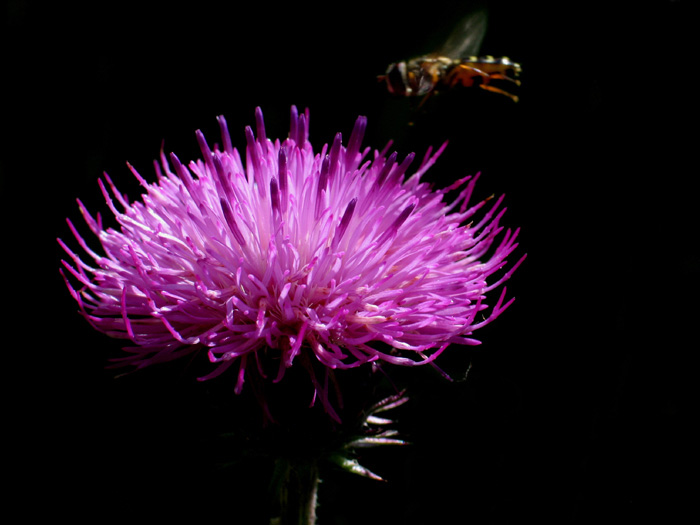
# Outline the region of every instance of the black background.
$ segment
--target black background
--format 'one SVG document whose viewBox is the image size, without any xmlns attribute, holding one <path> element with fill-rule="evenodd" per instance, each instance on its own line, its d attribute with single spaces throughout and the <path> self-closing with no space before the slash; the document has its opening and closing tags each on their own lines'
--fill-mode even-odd
<svg viewBox="0 0 700 525">
<path fill-rule="evenodd" d="M 221 472 L 210 465 L 228 452 L 209 438 L 218 430 L 216 399 L 226 389 L 196 382 L 186 366 L 173 366 L 117 380 L 103 366 L 119 350 L 117 343 L 92 331 L 78 313 L 58 271 L 63 254 L 55 239 L 71 240 L 65 217 L 81 223 L 75 199 L 109 217 L 96 181 L 105 170 L 134 201 L 140 190 L 124 164 L 127 160 L 150 181 L 161 144 L 184 160 L 199 157 L 194 130 L 218 141 L 216 115 L 225 114 L 235 144 L 241 145 L 256 106 L 263 107 L 269 137 L 285 137 L 290 104 L 311 108 L 311 141 L 317 149 L 339 130 L 347 137 L 358 114 L 370 118 L 365 144 L 380 149 L 391 138 L 401 154 L 451 142 L 428 177 L 439 185 L 481 170 L 478 196 L 506 193 L 506 225 L 522 228 L 520 252 L 529 256 L 508 286 L 518 300 L 498 321 L 478 334 L 484 345 L 466 354 L 473 367 L 466 381 L 449 383 L 426 367 L 405 380 L 413 386 L 412 401 L 397 412 L 402 430 L 414 445 L 362 458 L 389 482 L 373 482 L 329 469 L 323 476 L 318 524 L 377 523 L 467 523 L 474 524 L 679 522 L 693 493 L 682 479 L 691 473 L 689 428 L 694 380 L 690 360 L 698 345 L 685 339 L 697 314 L 699 265 L 693 180 L 696 175 L 696 87 L 692 82 L 690 1 L 658 1 L 627 8 L 607 2 L 516 3 L 488 2 L 491 23 L 481 51 L 523 63 L 521 103 L 475 89 L 440 94 L 417 111 L 410 101 L 391 99 L 377 79 L 389 62 L 430 50 L 469 8 L 470 3 L 422 4 L 414 8 L 365 2 L 323 3 L 318 9 L 295 4 L 216 2 L 98 2 L 85 6 L 9 0 L 3 36 L 3 151 L 0 163 L 3 227 L 4 325 L 5 427 L 11 496 L 27 516 L 101 522 L 111 517 L 192 518 L 199 522 L 266 523 L 267 470 L 253 461 Z"/>
</svg>

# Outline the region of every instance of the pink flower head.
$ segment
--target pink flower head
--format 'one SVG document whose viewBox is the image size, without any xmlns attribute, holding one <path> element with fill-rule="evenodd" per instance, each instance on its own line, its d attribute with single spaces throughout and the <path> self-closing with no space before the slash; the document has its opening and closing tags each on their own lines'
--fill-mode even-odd
<svg viewBox="0 0 700 525">
<path fill-rule="evenodd" d="M 501 199 L 468 205 L 478 176 L 461 178 L 445 189 L 434 191 L 420 179 L 444 149 L 429 150 L 416 170 L 408 172 L 415 155 L 399 159 L 396 154 L 360 148 L 367 120 L 358 118 L 346 147 L 338 134 L 316 154 L 308 139 L 309 110 L 300 115 L 292 107 L 289 137 L 283 141 L 267 139 L 261 111 L 256 111 L 256 132 L 246 127 L 245 163 L 232 144 L 224 118 L 219 117 L 223 145 L 210 148 L 201 132 L 196 133 L 204 159 L 184 165 L 174 154 L 161 156 L 156 183 L 150 184 L 130 168 L 145 190 L 140 201 L 130 203 L 105 174 L 99 185 L 120 229 L 104 228 L 99 215 L 94 219 L 78 200 L 79 207 L 90 229 L 98 237 L 105 255 L 92 250 L 68 220 L 79 245 L 95 262 L 89 264 L 58 239 L 73 262 L 62 262 L 79 286 L 66 282 L 84 317 L 98 330 L 110 336 L 130 340 L 123 363 L 143 367 L 205 348 L 214 367 L 207 379 L 237 366 L 236 392 L 242 391 L 246 370 L 264 374 L 273 362 L 277 382 L 294 363 L 315 358 L 327 372 L 379 361 L 408 366 L 430 363 L 451 343 L 474 345 L 473 332 L 496 318 L 513 300 L 505 301 L 505 286 L 491 309 L 486 305 L 487 294 L 507 280 L 523 259 L 498 277 L 516 246 L 517 231 L 503 231 Z M 326 387 L 311 373 L 314 386 L 327 402 Z M 456 199 L 446 204 L 445 194 L 458 190 Z"/>
</svg>

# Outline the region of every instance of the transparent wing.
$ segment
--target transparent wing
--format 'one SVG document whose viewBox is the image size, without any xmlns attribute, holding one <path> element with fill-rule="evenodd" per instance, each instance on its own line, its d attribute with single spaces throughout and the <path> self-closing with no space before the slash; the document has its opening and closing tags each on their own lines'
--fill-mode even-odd
<svg viewBox="0 0 700 525">
<path fill-rule="evenodd" d="M 437 52 L 441 56 L 453 59 L 458 59 L 472 55 L 478 55 L 487 28 L 488 15 L 486 9 L 482 9 L 471 13 L 462 19 L 452 32 L 445 42 Z"/>
</svg>

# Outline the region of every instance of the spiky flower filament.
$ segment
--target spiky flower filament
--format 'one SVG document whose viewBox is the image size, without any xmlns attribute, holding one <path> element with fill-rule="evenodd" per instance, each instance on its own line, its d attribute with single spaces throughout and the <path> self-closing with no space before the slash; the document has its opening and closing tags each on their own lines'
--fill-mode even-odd
<svg viewBox="0 0 700 525">
<path fill-rule="evenodd" d="M 91 267 L 61 241 L 72 262 L 63 262 L 73 279 L 65 279 L 85 318 L 97 329 L 113 337 L 132 340 L 123 363 L 139 367 L 167 361 L 205 346 L 214 368 L 208 379 L 238 363 L 237 392 L 243 387 L 246 371 L 256 367 L 265 376 L 271 355 L 277 360 L 276 382 L 301 354 L 312 356 L 329 370 L 349 368 L 376 361 L 409 366 L 432 362 L 450 343 L 478 344 L 471 334 L 497 317 L 513 300 L 505 301 L 505 287 L 491 309 L 486 296 L 510 277 L 522 260 L 495 278 L 517 246 L 518 231 L 505 230 L 500 224 L 504 211 L 502 198 L 469 204 L 478 177 L 465 176 L 446 188 L 434 192 L 421 178 L 447 145 L 426 153 L 416 170 L 409 174 L 413 153 L 400 160 L 398 154 L 360 148 L 367 120 L 360 116 L 345 147 L 340 134 L 316 154 L 308 140 L 308 111 L 300 115 L 292 108 L 289 137 L 283 141 L 267 139 L 261 112 L 256 111 L 256 133 L 246 127 L 245 162 L 232 144 L 224 117 L 219 118 L 223 146 L 210 147 L 201 132 L 196 132 L 203 159 L 184 164 L 174 155 L 162 155 L 156 166 L 157 182 L 150 184 L 130 166 L 145 191 L 140 201 L 130 203 L 107 175 L 98 183 L 120 229 L 106 228 L 79 203 L 81 213 L 100 242 L 104 256 L 91 249 L 69 220 L 69 224 L 80 246 L 95 262 Z M 459 192 L 451 203 L 444 202 L 447 192 Z M 316 390 L 328 388 L 312 377 Z"/>
</svg>

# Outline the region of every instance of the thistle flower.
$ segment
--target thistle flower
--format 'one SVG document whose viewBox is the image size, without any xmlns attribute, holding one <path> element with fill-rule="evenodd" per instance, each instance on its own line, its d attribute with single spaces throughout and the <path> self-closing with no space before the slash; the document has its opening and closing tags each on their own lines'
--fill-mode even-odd
<svg viewBox="0 0 700 525">
<path fill-rule="evenodd" d="M 415 171 L 408 172 L 415 155 L 400 159 L 396 152 L 387 155 L 391 142 L 380 152 L 360 147 L 367 121 L 359 116 L 346 146 L 339 133 L 316 154 L 308 139 L 309 114 L 292 108 L 289 136 L 284 141 L 267 139 L 261 109 L 256 110 L 256 132 L 246 127 L 245 163 L 233 145 L 223 116 L 218 118 L 223 145 L 210 148 L 201 132 L 196 133 L 203 159 L 184 164 L 173 154 L 155 163 L 157 183 L 149 183 L 131 166 L 131 170 L 146 192 L 133 204 L 117 190 L 107 173 L 98 183 L 120 229 L 107 228 L 78 201 L 84 219 L 101 244 L 104 256 L 92 249 L 68 219 L 78 244 L 95 263 L 87 263 L 59 239 L 71 261 L 63 261 L 67 286 L 85 318 L 96 329 L 112 337 L 131 340 L 120 363 L 140 367 L 171 360 L 205 347 L 214 366 L 204 380 L 236 367 L 236 393 L 241 392 L 247 373 L 282 381 L 286 369 L 299 363 L 308 370 L 316 392 L 330 415 L 337 417 L 328 400 L 328 374 L 335 369 L 346 369 L 379 361 L 408 367 L 432 363 L 450 343 L 474 345 L 473 333 L 499 316 L 511 303 L 504 288 L 491 308 L 486 296 L 510 277 L 522 260 L 500 274 L 515 247 L 518 233 L 502 228 L 502 198 L 469 204 L 478 176 L 466 176 L 437 192 L 420 179 L 445 148 L 429 149 Z M 313 362 L 321 363 L 325 376 L 318 379 Z M 456 198 L 447 204 L 447 192 L 458 191 Z"/>
</svg>

